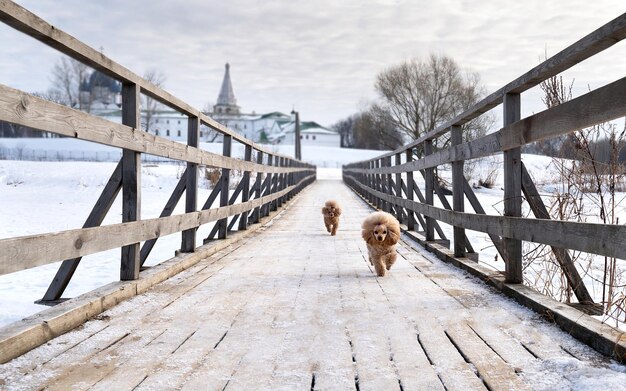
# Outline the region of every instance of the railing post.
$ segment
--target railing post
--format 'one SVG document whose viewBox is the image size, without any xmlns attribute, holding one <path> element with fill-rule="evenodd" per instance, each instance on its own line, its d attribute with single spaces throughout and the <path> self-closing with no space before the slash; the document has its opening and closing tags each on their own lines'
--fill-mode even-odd
<svg viewBox="0 0 626 391">
<path fill-rule="evenodd" d="M 197 185 L 198 171 L 196 163 L 187 162 L 186 186 L 185 195 L 185 212 L 189 213 L 197 211 Z M 198 148 L 200 122 L 198 117 L 188 117 L 188 146 Z M 196 245 L 196 234 L 197 228 L 192 228 L 182 232 L 181 252 L 194 252 Z"/>
<path fill-rule="evenodd" d="M 224 207 L 228 206 L 229 200 L 229 191 L 230 173 L 230 169 L 222 168 L 222 172 L 220 184 L 221 188 L 220 193 L 220 207 Z M 232 136 L 224 134 L 223 139 L 223 156 L 231 157 L 232 143 Z M 217 221 L 218 227 L 218 239 L 225 239 L 227 236 L 227 221 L 228 217 Z"/>
<path fill-rule="evenodd" d="M 521 193 L 521 148 L 516 148 L 504 151 L 504 215 L 511 217 L 521 217 L 521 206 L 522 202 Z M 522 244 L 521 240 L 509 238 L 504 238 L 505 251 L 507 256 L 505 263 L 505 273 L 506 281 L 510 283 L 523 283 L 522 258 Z M 520 94 L 509 93 L 504 96 L 503 105 L 503 125 L 506 126 L 515 122 L 521 118 L 521 111 Z"/>
<path fill-rule="evenodd" d="M 408 200 L 413 201 L 414 199 L 414 184 L 413 171 L 410 170 L 406 172 L 407 179 L 406 184 L 406 196 Z M 407 228 L 410 232 L 415 230 L 415 221 L 414 212 L 407 210 Z M 413 161 L 413 150 L 414 149 L 410 148 L 406 150 L 406 163 Z"/>
<path fill-rule="evenodd" d="M 257 172 L 255 184 L 255 191 L 254 198 L 257 199 L 261 197 L 262 191 L 262 172 Z M 261 206 L 254 208 L 252 215 L 252 222 L 257 224 L 260 220 Z M 263 152 L 257 150 L 257 157 L 256 162 L 261 165 L 263 161 Z"/>
<path fill-rule="evenodd" d="M 434 168 L 430 167 L 425 169 L 425 204 L 433 206 L 434 177 Z M 427 241 L 432 241 L 435 239 L 434 234 L 434 230 L 435 222 L 433 218 L 425 216 L 425 221 L 426 225 L 425 230 L 425 237 Z M 426 156 L 432 154 L 433 140 L 424 140 L 424 155 Z"/>
<path fill-rule="evenodd" d="M 391 174 L 384 174 L 385 178 L 383 182 L 385 187 L 384 192 L 388 195 L 392 196 L 393 194 L 393 190 L 394 190 L 391 185 L 392 181 L 391 180 Z M 384 164 L 383 162 L 384 167 L 389 168 L 391 167 L 391 156 L 390 156 L 383 158 Z M 384 210 L 389 213 L 393 212 L 392 211 L 392 202 L 385 202 L 384 206 Z"/>
<path fill-rule="evenodd" d="M 375 189 L 375 176 L 370 172 L 369 172 L 366 179 L 367 181 L 367 186 L 371 189 Z M 365 196 L 368 200 L 369 200 L 370 204 L 375 205 L 375 202 L 372 194 L 366 191 Z M 374 165 L 373 161 L 370 161 L 365 163 L 365 168 L 369 170 L 373 169 Z"/>
<path fill-rule="evenodd" d="M 453 210 L 457 212 L 464 212 L 464 173 L 463 175 L 464 160 L 452 161 L 452 176 L 453 198 Z M 465 257 L 466 253 L 465 233 L 465 229 L 460 227 L 455 226 L 453 229 L 454 237 L 454 257 Z M 461 126 L 451 126 L 451 148 L 462 143 L 462 130 Z"/>
<path fill-rule="evenodd" d="M 244 171 L 242 179 L 243 183 L 242 192 L 242 198 L 241 202 L 244 203 L 248 201 L 250 193 L 250 179 L 251 171 Z M 248 220 L 249 212 L 246 211 L 241 214 L 239 221 L 239 230 L 246 230 L 248 225 Z M 245 145 L 244 160 L 248 162 L 252 160 L 252 145 Z"/>
<path fill-rule="evenodd" d="M 123 195 L 122 206 L 122 222 L 130 222 L 140 220 L 141 205 L 141 154 L 131 150 L 123 149 L 122 160 L 122 191 Z M 130 83 L 123 83 L 122 88 L 122 123 L 133 128 L 135 132 L 140 132 L 140 88 L 136 84 Z M 141 262 L 140 257 L 140 243 L 134 243 L 121 248 L 121 256 L 120 280 L 136 280 L 139 276 L 140 266 Z"/>
<path fill-rule="evenodd" d="M 284 190 L 286 186 L 286 173 L 281 173 L 279 176 L 279 185 L 277 188 L 277 192 Z M 285 201 L 285 196 L 278 197 L 277 204 L 280 208 Z M 279 164 L 278 162 L 279 167 L 284 168 L 285 166 L 285 158 L 281 157 L 279 159 Z"/>
<path fill-rule="evenodd" d="M 402 198 L 402 180 L 401 173 L 397 172 L 395 175 L 396 184 L 395 182 L 395 195 L 400 198 Z M 396 216 L 399 222 L 403 224 L 403 208 L 397 205 L 396 208 Z M 395 167 L 401 165 L 401 153 L 397 153 L 395 156 Z"/>
<path fill-rule="evenodd" d="M 375 189 L 381 192 L 383 191 L 382 180 L 382 175 L 378 173 L 375 173 Z M 380 198 L 376 196 L 376 205 L 377 209 L 383 209 L 384 205 L 384 201 Z M 374 165 L 375 169 L 378 169 L 382 167 L 382 161 L 381 159 L 377 159 L 374 161 Z"/>
<path fill-rule="evenodd" d="M 266 176 L 267 183 L 265 191 L 264 190 L 263 195 L 267 195 L 271 194 L 272 185 L 275 174 L 269 173 L 267 173 L 267 178 Z M 269 203 L 264 204 L 261 210 L 261 216 L 265 216 L 269 215 L 271 207 L 271 202 L 267 202 Z M 273 155 L 269 154 L 267 154 L 267 166 L 273 166 Z"/>
<path fill-rule="evenodd" d="M 273 186 L 270 183 L 270 194 L 274 194 L 274 193 L 278 192 L 279 185 L 279 181 L 281 174 L 274 174 L 272 178 Z M 270 202 L 270 211 L 277 211 L 278 209 L 278 204 L 279 200 L 278 199 L 274 199 L 274 200 Z M 274 166 L 279 167 L 280 165 L 280 158 L 277 156 L 273 156 L 274 164 Z"/>
</svg>

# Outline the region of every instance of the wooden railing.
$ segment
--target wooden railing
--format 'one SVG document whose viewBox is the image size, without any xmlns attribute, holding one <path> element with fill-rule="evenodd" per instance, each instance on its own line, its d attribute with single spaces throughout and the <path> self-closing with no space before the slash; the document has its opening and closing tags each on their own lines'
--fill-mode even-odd
<svg viewBox="0 0 626 391">
<path fill-rule="evenodd" d="M 520 120 L 520 97 L 523 92 L 613 45 L 626 37 L 626 14 L 623 14 L 493 93 L 450 121 L 429 132 L 413 142 L 394 151 L 366 161 L 357 162 L 343 167 L 343 180 L 375 206 L 392 213 L 412 232 L 419 225 L 426 241 L 432 241 L 446 239 L 439 222 L 453 225 L 454 257 L 465 257 L 474 251 L 465 234 L 466 229 L 487 233 L 505 263 L 506 282 L 522 283 L 522 241 L 542 243 L 550 246 L 579 302 L 591 305 L 593 301 L 567 250 L 576 250 L 626 260 L 626 227 L 622 225 L 611 225 L 552 220 L 534 184 L 521 159 L 520 146 L 565 134 L 626 116 L 626 77 L 572 100 L 526 118 Z M 503 153 L 504 171 L 504 216 L 487 215 L 463 174 L 464 161 L 493 155 Z M 463 142 L 461 126 L 501 104 L 503 105 L 503 126 L 500 130 L 474 140 Z M 452 164 L 452 207 L 435 180 L 434 169 L 444 164 Z M 434 152 L 433 145 L 437 138 L 449 134 L 451 146 Z M 522 202 L 525 198 L 536 218 L 522 218 Z M 419 172 L 425 179 L 424 192 L 415 185 L 414 172 Z M 441 200 L 442 208 L 433 206 L 434 194 Z M 464 210 L 465 198 L 474 210 L 472 214 Z"/>
<path fill-rule="evenodd" d="M 201 112 L 118 64 L 92 48 L 53 26 L 11 1 L 0 0 L 0 21 L 117 80 L 122 83 L 122 125 L 63 106 L 0 84 L 0 120 L 68 137 L 90 141 L 123 149 L 122 158 L 81 229 L 0 240 L 0 275 L 64 260 L 42 301 L 54 301 L 60 298 L 83 256 L 122 247 L 120 279 L 137 280 L 141 269 L 158 237 L 182 231 L 180 252 L 195 252 L 198 227 L 211 222 L 217 222 L 204 242 L 215 238 L 224 239 L 238 222 L 238 230 L 246 230 L 249 223 L 256 223 L 315 180 L 315 167 L 289 157 L 280 155 L 250 141 L 220 124 Z M 141 220 L 140 211 L 141 187 L 141 153 L 187 162 L 187 167 L 158 218 Z M 140 124 L 140 94 L 144 94 L 188 117 L 188 141 L 186 145 L 142 131 Z M 198 165 L 221 168 L 221 178 L 203 205 L 198 211 Z M 205 125 L 223 135 L 223 153 L 219 155 L 198 148 L 200 125 Z M 100 226 L 121 189 L 123 223 Z M 229 194 L 230 170 L 239 170 L 244 174 L 233 194 Z M 233 140 L 245 145 L 244 160 L 231 157 Z M 185 192 L 185 214 L 171 214 Z M 219 207 L 212 206 L 219 197 Z"/>
</svg>

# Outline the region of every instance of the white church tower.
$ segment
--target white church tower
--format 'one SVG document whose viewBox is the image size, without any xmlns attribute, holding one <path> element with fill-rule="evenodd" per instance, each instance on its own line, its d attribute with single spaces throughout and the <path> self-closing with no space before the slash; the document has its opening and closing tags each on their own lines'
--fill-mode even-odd
<svg viewBox="0 0 626 391">
<path fill-rule="evenodd" d="M 213 107 L 213 113 L 219 116 L 226 115 L 238 116 L 240 113 L 240 108 L 237 104 L 232 85 L 229 71 L 230 67 L 227 62 L 225 65 L 225 72 L 224 77 L 219 95 L 217 100 L 217 104 Z"/>
</svg>

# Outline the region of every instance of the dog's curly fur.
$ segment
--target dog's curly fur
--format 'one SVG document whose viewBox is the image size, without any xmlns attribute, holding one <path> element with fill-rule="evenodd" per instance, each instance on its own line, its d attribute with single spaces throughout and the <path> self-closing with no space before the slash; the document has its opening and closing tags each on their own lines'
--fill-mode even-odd
<svg viewBox="0 0 626 391">
<path fill-rule="evenodd" d="M 336 235 L 339 223 L 339 217 L 343 211 L 337 201 L 333 200 L 329 200 L 325 202 L 325 205 L 322 209 L 322 213 L 324 217 L 324 223 L 327 230 L 332 236 Z"/>
<path fill-rule="evenodd" d="M 397 219 L 389 213 L 379 211 L 371 214 L 363 221 L 361 234 L 367 245 L 370 263 L 374 266 L 378 276 L 385 276 L 386 270 L 389 270 L 396 260 L 397 255 L 395 250 L 395 246 L 400 238 L 400 225 Z"/>
</svg>

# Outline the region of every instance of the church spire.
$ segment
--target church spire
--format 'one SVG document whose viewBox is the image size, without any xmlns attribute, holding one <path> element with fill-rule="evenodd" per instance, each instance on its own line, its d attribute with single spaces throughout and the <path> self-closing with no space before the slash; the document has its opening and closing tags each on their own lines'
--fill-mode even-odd
<svg viewBox="0 0 626 391">
<path fill-rule="evenodd" d="M 214 112 L 218 113 L 231 114 L 239 114 L 239 108 L 237 104 L 232 85 L 230 75 L 230 66 L 227 62 L 225 65 L 225 72 L 220 92 L 217 100 L 217 104 L 215 105 Z"/>
</svg>

